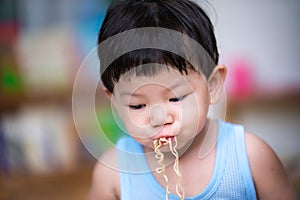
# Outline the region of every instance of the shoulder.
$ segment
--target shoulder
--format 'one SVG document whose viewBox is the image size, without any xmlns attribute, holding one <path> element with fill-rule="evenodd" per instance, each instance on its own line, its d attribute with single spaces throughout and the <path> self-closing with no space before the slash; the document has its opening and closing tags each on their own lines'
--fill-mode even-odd
<svg viewBox="0 0 300 200">
<path fill-rule="evenodd" d="M 108 199 L 119 199 L 120 193 L 120 187 L 119 174 L 115 166 L 116 166 L 117 163 L 116 152 L 115 148 L 113 148 L 109 150 L 100 158 L 101 162 L 99 160 L 95 165 L 92 177 L 92 183 L 89 196 L 89 200 Z"/>
<path fill-rule="evenodd" d="M 268 144 L 256 135 L 249 133 L 245 133 L 246 141 L 246 145 L 250 167 L 252 174 L 258 198 L 261 199 L 296 199 L 295 193 L 291 184 L 288 179 L 287 175 L 283 166 L 280 160 L 276 154 Z"/>
</svg>

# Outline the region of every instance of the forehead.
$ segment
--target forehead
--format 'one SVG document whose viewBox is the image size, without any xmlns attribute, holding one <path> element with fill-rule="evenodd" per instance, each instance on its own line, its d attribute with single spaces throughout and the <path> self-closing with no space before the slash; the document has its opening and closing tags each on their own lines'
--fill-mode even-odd
<svg viewBox="0 0 300 200">
<path fill-rule="evenodd" d="M 158 85 L 162 87 L 167 88 L 170 90 L 183 86 L 188 86 L 197 85 L 194 83 L 201 79 L 201 81 L 204 77 L 195 71 L 189 70 L 187 76 L 186 74 L 182 74 L 177 70 L 173 68 L 169 67 L 165 67 L 156 73 L 151 75 L 138 75 L 134 73 L 129 73 L 121 76 L 119 80 L 115 86 L 114 91 L 119 94 L 131 94 L 135 91 L 145 86 L 154 85 Z"/>
</svg>

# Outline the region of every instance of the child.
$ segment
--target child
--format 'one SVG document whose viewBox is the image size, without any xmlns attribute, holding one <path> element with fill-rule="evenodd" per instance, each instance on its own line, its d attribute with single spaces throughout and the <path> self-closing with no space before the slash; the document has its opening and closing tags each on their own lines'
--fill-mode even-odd
<svg viewBox="0 0 300 200">
<path fill-rule="evenodd" d="M 152 200 L 161 199 L 296 199 L 295 195 L 283 167 L 278 158 L 269 146 L 258 137 L 244 131 L 242 126 L 211 119 L 207 117 L 209 106 L 218 102 L 226 75 L 226 67 L 218 63 L 218 52 L 212 24 L 204 11 L 196 4 L 188 0 L 121 0 L 110 6 L 100 31 L 98 41 L 99 46 L 98 50 L 101 63 L 101 75 L 105 94 L 109 97 L 125 126 L 129 136 L 120 139 L 115 147 L 106 152 L 95 167 L 90 195 L 91 200 L 102 199 L 147 199 Z"/>
</svg>

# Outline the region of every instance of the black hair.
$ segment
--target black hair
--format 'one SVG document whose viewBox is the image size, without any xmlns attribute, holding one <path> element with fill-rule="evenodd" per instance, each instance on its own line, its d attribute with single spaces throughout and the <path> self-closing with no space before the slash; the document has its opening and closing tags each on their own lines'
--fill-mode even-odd
<svg viewBox="0 0 300 200">
<path fill-rule="evenodd" d="M 120 48 L 121 42 L 117 41 L 113 44 L 108 44 L 105 48 L 101 48 L 101 43 L 115 35 L 130 30 L 147 27 L 158 27 L 173 30 L 187 35 L 201 45 L 213 61 L 214 66 L 201 66 L 201 71 L 208 77 L 217 63 L 219 58 L 214 30 L 213 26 L 209 18 L 203 9 L 194 2 L 187 0 L 120 0 L 114 2 L 108 9 L 102 25 L 99 31 L 98 40 L 98 54 L 100 58 L 101 66 L 101 77 L 103 85 L 111 92 L 113 92 L 114 84 L 119 80 L 120 76 L 137 66 L 148 63 L 157 63 L 170 66 L 180 71 L 180 73 L 187 73 L 187 69 L 196 69 L 184 57 L 162 49 L 146 48 L 133 50 L 122 55 L 110 62 L 106 61 L 109 55 Z M 156 73 L 158 69 L 149 69 L 142 72 L 137 72 L 137 74 L 141 73 L 145 75 Z M 137 40 L 141 39 L 143 36 L 138 35 Z M 107 65 L 107 67 L 102 67 Z"/>
</svg>

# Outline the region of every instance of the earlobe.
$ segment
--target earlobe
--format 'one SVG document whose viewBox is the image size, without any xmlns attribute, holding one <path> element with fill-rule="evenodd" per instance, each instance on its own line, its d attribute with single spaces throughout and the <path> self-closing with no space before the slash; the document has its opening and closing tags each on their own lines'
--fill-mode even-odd
<svg viewBox="0 0 300 200">
<path fill-rule="evenodd" d="M 208 80 L 208 87 L 210 95 L 210 102 L 211 104 L 215 104 L 219 101 L 222 90 L 226 77 L 227 72 L 227 68 L 223 65 L 220 64 L 215 67 Z"/>
</svg>

